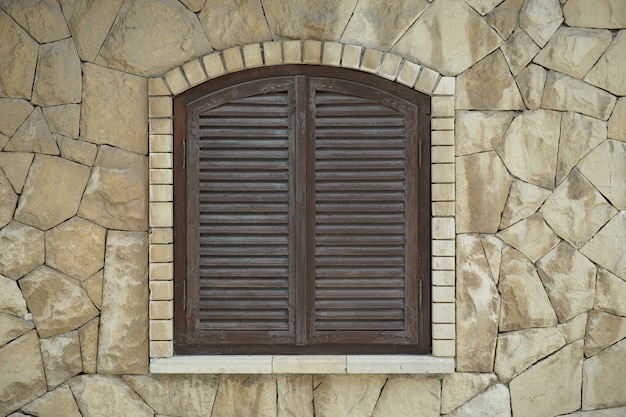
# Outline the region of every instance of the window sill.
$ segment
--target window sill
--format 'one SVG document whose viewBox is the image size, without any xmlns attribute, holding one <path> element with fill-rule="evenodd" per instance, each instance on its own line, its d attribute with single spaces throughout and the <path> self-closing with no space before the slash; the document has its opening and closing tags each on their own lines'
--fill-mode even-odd
<svg viewBox="0 0 626 417">
<path fill-rule="evenodd" d="M 155 358 L 150 361 L 150 372 L 154 374 L 440 374 L 453 373 L 455 368 L 454 359 L 429 356 L 397 355 L 275 355 L 240 355 L 234 356 L 225 355 L 221 356 L 180 356 L 169 358 Z"/>
</svg>

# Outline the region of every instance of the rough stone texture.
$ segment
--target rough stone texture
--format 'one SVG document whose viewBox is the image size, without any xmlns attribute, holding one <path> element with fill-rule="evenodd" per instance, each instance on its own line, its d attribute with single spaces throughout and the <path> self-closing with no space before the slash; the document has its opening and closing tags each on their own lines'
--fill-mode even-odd
<svg viewBox="0 0 626 417">
<path fill-rule="evenodd" d="M 313 390 L 312 377 L 308 375 L 295 375 L 291 376 L 278 376 L 276 380 L 277 386 L 277 417 L 314 417 L 313 402 Z"/>
<path fill-rule="evenodd" d="M 626 28 L 626 5 L 620 0 L 570 0 L 563 6 L 563 11 L 566 24 L 570 26 L 616 29 Z M 593 9 L 593 13 L 588 12 Z"/>
<path fill-rule="evenodd" d="M 486 15 L 486 20 L 500 35 L 503 39 L 507 39 L 512 33 L 517 24 L 519 13 L 523 0 L 506 0 Z"/>
<path fill-rule="evenodd" d="M 202 9 L 205 4 L 206 0 L 181 0 L 181 1 L 187 8 L 195 13 L 196 13 L 202 10 Z"/>
<path fill-rule="evenodd" d="M 585 333 L 586 329 L 587 319 L 588 313 L 584 313 L 564 323 L 561 323 L 557 326 L 559 330 L 563 335 L 568 343 L 584 338 Z"/>
<path fill-rule="evenodd" d="M 391 51 L 397 54 L 416 61 L 445 75 L 458 75 L 467 69 L 500 46 L 502 40 L 492 28 L 473 10 L 465 2 L 458 0 L 452 0 L 444 2 L 434 2 L 398 42 Z"/>
<path fill-rule="evenodd" d="M 18 128 L 33 110 L 34 108 L 28 101 L 19 99 L 0 98 L 0 133 L 8 136 L 12 136 Z"/>
<path fill-rule="evenodd" d="M 429 417 L 439 417 L 440 413 L 440 404 L 441 388 L 439 379 L 435 378 L 417 379 L 402 377 L 390 378 L 385 384 L 371 416 L 374 417 L 386 417 L 390 416 L 399 417 L 411 417 L 415 415 L 415 410 L 419 410 L 420 416 Z"/>
<path fill-rule="evenodd" d="M 277 412 L 276 407 L 276 382 L 268 377 L 240 377 L 230 376 L 223 381 L 218 387 L 211 417 L 275 417 Z"/>
<path fill-rule="evenodd" d="M 41 46 L 38 60 L 36 77 L 33 92 L 32 102 L 42 106 L 52 106 L 71 103 L 77 103 L 81 102 L 82 76 L 79 56 L 71 38 L 47 44 Z"/>
<path fill-rule="evenodd" d="M 103 300 L 98 348 L 98 372 L 112 374 L 129 374 L 146 373 L 148 365 L 148 250 L 147 233 L 131 232 L 109 231 L 107 237 L 103 289 Z"/>
<path fill-rule="evenodd" d="M 43 155 L 36 155 L 29 172 L 15 215 L 15 219 L 22 222 L 41 229 L 47 230 L 74 216 L 78 210 L 81 199 L 89 178 L 90 170 L 85 166 L 56 157 Z"/>
<path fill-rule="evenodd" d="M 581 253 L 626 281 L 626 254 L 623 249 L 623 244 L 626 240 L 626 211 L 623 211 L 618 214 L 588 242 L 580 249 Z"/>
<path fill-rule="evenodd" d="M 534 327 L 549 327 L 557 325 L 557 317 L 551 305 L 545 290 L 532 263 L 521 253 L 510 247 L 503 247 L 499 286 L 499 291 L 501 295 L 501 303 L 499 328 L 501 332 L 519 330 Z"/>
<path fill-rule="evenodd" d="M 18 199 L 17 195 L 13 189 L 9 180 L 0 168 L 0 200 L 2 203 L 0 206 L 0 228 L 4 227 L 11 222 Z"/>
<path fill-rule="evenodd" d="M 446 416 L 453 417 L 511 417 L 510 398 L 509 391 L 505 385 L 501 384 L 496 384 L 486 390 L 450 413 Z"/>
<path fill-rule="evenodd" d="M 585 157 L 578 166 L 581 173 L 611 202 L 613 206 L 620 210 L 626 210 L 626 143 L 612 140 L 606 140 Z"/>
<path fill-rule="evenodd" d="M 315 417 L 362 417 L 371 416 L 384 384 L 385 384 L 385 377 L 381 375 L 348 376 L 334 375 L 329 375 L 315 388 L 314 393 Z"/>
<path fill-rule="evenodd" d="M 148 124 L 147 95 L 147 82 L 145 78 L 139 77 L 89 64 L 85 64 L 84 69 L 83 102 L 81 110 L 81 133 L 84 140 L 98 144 L 107 144 L 131 151 L 143 154 L 147 153 Z"/>
<path fill-rule="evenodd" d="M 626 363 L 626 338 L 620 342 L 608 348 L 585 361 L 583 367 L 583 385 L 582 410 L 589 410 L 626 405 L 626 384 L 623 383 L 624 371 L 623 364 Z"/>
<path fill-rule="evenodd" d="M 0 273 L 12 279 L 18 279 L 44 263 L 45 259 L 44 233 L 37 229 L 14 221 L 0 230 Z"/>
<path fill-rule="evenodd" d="M 502 52 L 496 51 L 457 77 L 457 90 L 456 109 L 493 110 L 519 110 L 525 107 L 519 90 L 513 78 Z"/>
<path fill-rule="evenodd" d="M 26 29 L 32 37 L 40 43 L 47 43 L 66 38 L 70 35 L 60 8 L 58 2 L 53 0 L 40 0 L 42 1 L 20 2 L 3 2 L 2 8 L 22 27 Z"/>
<path fill-rule="evenodd" d="M 561 115 L 557 112 L 542 110 L 532 110 L 521 114 L 512 121 L 509 129 L 496 149 L 509 171 L 515 176 L 522 180 L 541 187 L 550 189 L 554 188 L 555 174 L 557 162 L 557 155 L 560 133 L 560 126 Z"/>
<path fill-rule="evenodd" d="M 566 321 L 580 314 L 593 308 L 596 273 L 596 266 L 566 242 L 562 242 L 539 261 L 537 265 L 538 272 L 546 290 L 549 298 L 560 322 Z"/>
<path fill-rule="evenodd" d="M 515 179 L 512 183 L 506 204 L 502 216 L 500 224 L 500 229 L 505 229 L 523 219 L 533 215 L 550 195 L 551 191 L 547 189 Z"/>
<path fill-rule="evenodd" d="M 610 219 L 614 216 L 617 212 L 578 170 L 574 169 L 546 201 L 540 211 L 545 220 L 559 236 L 578 249 L 590 238 Z"/>
<path fill-rule="evenodd" d="M 175 416 L 204 417 L 213 409 L 218 384 L 214 377 L 210 376 L 186 375 L 136 375 L 123 377 L 124 381 L 158 414 Z"/>
<path fill-rule="evenodd" d="M 80 104 L 67 104 L 65 105 L 61 105 L 43 108 L 43 114 L 52 133 L 58 134 L 73 138 L 78 138 L 79 133 L 80 115 Z M 78 68 L 80 75 L 80 65 Z"/>
<path fill-rule="evenodd" d="M 480 237 L 483 248 L 485 252 L 485 255 L 491 271 L 491 275 L 493 280 L 497 284 L 499 280 L 499 275 L 501 260 L 501 254 L 503 246 L 503 242 L 495 236 L 491 235 L 481 235 Z"/>
<path fill-rule="evenodd" d="M 614 94 L 622 96 L 626 95 L 626 78 L 623 74 L 623 68 L 626 67 L 626 30 L 621 30 L 617 35 L 609 47 L 584 79 L 591 84 L 606 90 Z"/>
<path fill-rule="evenodd" d="M 596 295 L 594 308 L 600 310 L 610 313 L 620 315 L 626 317 L 626 303 L 622 302 L 626 299 L 626 281 L 620 279 L 613 274 L 601 268 L 599 268 L 597 276 L 596 289 Z"/>
<path fill-rule="evenodd" d="M 50 390 L 63 383 L 70 378 L 82 372 L 83 368 L 82 363 L 79 336 L 77 331 L 73 331 L 68 333 L 40 340 L 41 353 L 43 360 L 48 388 Z"/>
<path fill-rule="evenodd" d="M 23 152 L 34 152 L 52 155 L 58 155 L 59 151 L 55 141 L 42 112 L 41 108 L 37 107 L 28 117 L 4 147 L 4 151 Z"/>
<path fill-rule="evenodd" d="M 559 349 L 565 345 L 566 341 L 560 331 L 555 327 L 549 328 L 537 328 L 505 333 L 499 335 L 494 369 L 501 381 L 505 383 L 525 370 L 534 363 L 546 357 Z"/>
<path fill-rule="evenodd" d="M 0 59 L 0 96 L 5 97 L 30 99 L 32 94 L 32 87 L 35 74 L 39 45 L 20 27 L 9 17 L 0 10 L 0 37 L 3 41 L 0 44 L 0 56 L 5 57 L 11 57 L 11 59 Z"/>
<path fill-rule="evenodd" d="M 522 30 L 518 30 L 505 42 L 501 49 L 512 73 L 515 77 L 524 69 L 540 50 L 540 49 L 530 37 L 527 33 Z"/>
<path fill-rule="evenodd" d="M 482 392 L 489 387 L 495 384 L 498 380 L 496 374 L 478 373 L 458 373 L 448 374 L 444 375 L 442 380 L 441 403 L 441 414 L 447 414 Z"/>
<path fill-rule="evenodd" d="M 554 34 L 564 20 L 559 0 L 525 0 L 520 10 L 519 23 L 520 27 L 542 48 Z"/>
<path fill-rule="evenodd" d="M 533 262 L 535 262 L 558 244 L 560 240 L 554 233 L 539 214 L 535 214 L 524 219 L 504 230 L 498 233 L 498 237 L 512 246 L 521 252 Z"/>
<path fill-rule="evenodd" d="M 72 393 L 67 384 L 66 384 L 51 391 L 23 407 L 22 410 L 33 415 L 41 417 L 82 417 Z"/>
<path fill-rule="evenodd" d="M 207 0 L 203 10 L 197 15 L 213 47 L 220 50 L 226 49 L 233 46 L 250 44 L 256 42 L 272 40 L 260 0 L 241 0 L 234 2 L 224 2 L 220 0 Z"/>
<path fill-rule="evenodd" d="M 469 4 L 478 12 L 482 15 L 485 15 L 494 9 L 498 4 L 502 2 L 502 0 L 466 0 L 468 4 Z"/>
<path fill-rule="evenodd" d="M 26 304 L 21 292 L 16 282 L 9 278 L 0 275 L 0 312 L 11 314 L 17 316 L 24 316 L 27 312 Z"/>
<path fill-rule="evenodd" d="M 473 232 L 488 233 L 493 233 L 497 232 L 501 214 L 504 208 L 512 180 L 502 162 L 496 153 L 492 152 L 484 152 L 456 158 L 456 211 L 457 215 L 456 219 L 457 233 Z"/>
<path fill-rule="evenodd" d="M 39 343 L 36 331 L 32 331 L 0 348 L 0 368 L 0 415 L 7 415 L 40 396 L 46 392 L 46 384 L 43 365 L 39 351 Z"/>
<path fill-rule="evenodd" d="M 543 91 L 547 75 L 547 71 L 538 65 L 530 64 L 520 72 L 516 79 L 519 89 L 526 107 L 530 109 L 536 109 L 540 107 L 543 95 Z"/>
<path fill-rule="evenodd" d="M 148 226 L 148 189 L 147 184 L 148 170 L 146 157 L 130 152 L 106 146 L 102 146 L 99 151 L 90 180 L 85 191 L 79 211 L 79 215 L 104 227 L 121 230 L 146 230 Z"/>
<path fill-rule="evenodd" d="M 80 348 L 83 370 L 86 373 L 95 373 L 97 369 L 96 368 L 98 336 L 99 324 L 99 318 L 95 318 L 79 329 L 78 332 L 80 343 Z"/>
<path fill-rule="evenodd" d="M 98 56 L 96 63 L 127 72 L 147 76 L 161 75 L 173 67 L 189 61 L 211 51 L 211 46 L 196 15 L 184 7 L 180 2 L 173 0 L 132 0 L 124 3 Z"/>
<path fill-rule="evenodd" d="M 611 116 L 609 120 L 608 129 L 608 137 L 614 139 L 620 140 L 626 142 L 626 96 L 618 100 Z"/>
<path fill-rule="evenodd" d="M 8 314 L 0 313 L 0 347 L 28 332 L 30 330 L 34 328 L 32 321 L 27 321 L 21 318 Z"/>
<path fill-rule="evenodd" d="M 7 177 L 13 188 L 17 193 L 21 194 L 26 178 L 34 156 L 32 153 L 10 152 L 0 152 L 0 169 L 2 169 Z"/>
<path fill-rule="evenodd" d="M 536 57 L 534 62 L 547 68 L 567 74 L 575 78 L 583 78 L 600 57 L 612 41 L 611 31 L 605 30 L 586 29 L 567 27 L 561 27 L 540 53 Z"/>
<path fill-rule="evenodd" d="M 580 160 L 584 156 L 607 138 L 607 130 L 606 123 L 591 117 L 585 116 L 578 113 L 567 112 L 562 115 L 561 124 L 561 135 L 559 145 L 559 151 L 557 165 L 556 182 L 559 183 L 568 175 L 571 170 Z"/>
<path fill-rule="evenodd" d="M 86 417 L 104 417 L 119 416 L 154 417 L 154 413 L 139 397 L 131 388 L 120 379 L 108 376 L 100 375 L 82 375 L 74 378 L 70 380 L 70 387 L 79 407 L 81 414 Z"/>
<path fill-rule="evenodd" d="M 620 417 L 626 414 L 626 407 L 620 407 L 616 408 L 610 408 L 601 410 L 585 411 L 581 411 L 570 414 L 560 416 L 562 417 Z"/>
<path fill-rule="evenodd" d="M 33 318 L 39 335 L 44 338 L 64 333 L 76 329 L 97 315 L 98 311 L 93 305 L 77 280 L 69 277 L 46 266 L 42 266 L 19 281 L 29 310 L 33 313 Z"/>
<path fill-rule="evenodd" d="M 513 415 L 517 417 L 531 417 L 554 416 L 575 411 L 580 408 L 583 359 L 583 344 L 581 340 L 568 345 L 553 355 L 531 367 L 510 382 L 511 404 Z"/>
<path fill-rule="evenodd" d="M 571 77 L 554 71 L 549 71 L 546 80 L 546 85 L 543 96 L 542 103 L 542 108 L 556 110 L 577 112 L 603 120 L 607 120 L 611 114 L 617 98 L 603 90 Z"/>
<path fill-rule="evenodd" d="M 455 147 L 456 155 L 466 155 L 481 152 L 494 150 L 508 128 L 514 115 L 512 112 L 487 111 L 457 111 L 455 122 Z"/>
<path fill-rule="evenodd" d="M 586 335 L 585 340 L 584 353 L 586 357 L 592 356 L 598 352 L 626 337 L 626 318 L 594 310 L 589 313 Z"/>
<path fill-rule="evenodd" d="M 100 310 L 102 303 L 102 287 L 104 271 L 102 269 L 92 276 L 81 282 L 81 284 L 96 307 Z"/>
<path fill-rule="evenodd" d="M 57 142 L 62 157 L 87 166 L 92 166 L 96 158 L 98 147 L 94 144 L 80 140 L 76 140 L 60 135 L 56 135 Z"/>
</svg>

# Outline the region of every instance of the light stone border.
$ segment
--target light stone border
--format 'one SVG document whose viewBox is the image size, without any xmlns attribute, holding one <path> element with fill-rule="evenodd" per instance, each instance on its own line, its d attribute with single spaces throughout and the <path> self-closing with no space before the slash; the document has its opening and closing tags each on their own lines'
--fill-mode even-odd
<svg viewBox="0 0 626 417">
<path fill-rule="evenodd" d="M 227 361 L 223 355 L 216 361 L 206 356 L 173 356 L 173 97 L 201 83 L 226 74 L 257 67 L 291 64 L 304 64 L 343 67 L 371 73 L 407 86 L 431 96 L 432 275 L 431 279 L 432 325 L 432 355 L 415 356 L 413 361 L 406 359 L 406 366 L 402 366 L 390 356 L 380 355 L 377 360 L 358 361 L 358 356 L 327 356 L 326 363 L 339 361 L 332 373 L 442 373 L 454 371 L 455 342 L 455 162 L 454 142 L 456 77 L 444 77 L 437 72 L 393 54 L 356 45 L 310 40 L 290 40 L 258 43 L 214 52 L 173 69 L 161 77 L 149 78 L 148 83 L 149 109 L 149 196 L 150 248 L 149 253 L 150 307 L 150 345 L 151 371 L 157 373 L 188 373 L 201 368 L 203 373 L 275 373 L 276 361 L 284 363 L 280 356 L 260 355 L 246 361 L 247 365 L 241 368 L 241 355 L 235 361 Z M 304 356 L 297 360 L 297 365 L 277 368 L 288 373 L 307 373 L 319 364 L 319 357 Z"/>
</svg>

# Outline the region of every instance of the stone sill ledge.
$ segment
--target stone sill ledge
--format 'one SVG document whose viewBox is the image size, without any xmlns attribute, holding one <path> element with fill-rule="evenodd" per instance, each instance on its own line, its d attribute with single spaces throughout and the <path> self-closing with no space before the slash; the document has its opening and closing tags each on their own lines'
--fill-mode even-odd
<svg viewBox="0 0 626 417">
<path fill-rule="evenodd" d="M 218 356 L 180 356 L 169 358 L 152 358 L 150 365 L 150 372 L 154 374 L 446 374 L 455 372 L 455 363 L 453 358 L 445 358 L 429 356 L 401 355 L 222 355 Z"/>
</svg>

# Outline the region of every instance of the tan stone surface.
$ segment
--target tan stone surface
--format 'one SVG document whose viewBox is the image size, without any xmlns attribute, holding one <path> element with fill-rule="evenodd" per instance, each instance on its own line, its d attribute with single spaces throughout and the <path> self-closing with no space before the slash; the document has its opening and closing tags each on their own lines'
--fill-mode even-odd
<svg viewBox="0 0 626 417">
<path fill-rule="evenodd" d="M 574 411 L 580 408 L 583 359 L 583 344 L 581 340 L 568 345 L 553 355 L 533 366 L 510 382 L 511 404 L 514 417 L 554 416 Z"/>
<path fill-rule="evenodd" d="M 41 0 L 26 3 L 20 2 L 3 2 L 2 8 L 22 27 L 36 40 L 40 43 L 47 43 L 59 40 L 70 36 L 67 26 L 66 26 L 62 12 L 57 1 L 51 0 Z"/>
<path fill-rule="evenodd" d="M 496 149 L 509 171 L 515 176 L 522 180 L 541 187 L 550 189 L 554 188 L 554 184 L 557 161 L 557 155 L 560 133 L 560 126 L 561 115 L 557 112 L 542 110 L 533 110 L 521 114 L 513 120 L 509 129 Z"/>
<path fill-rule="evenodd" d="M 384 386 L 371 416 L 374 417 L 386 417 L 390 416 L 399 417 L 411 417 L 415 415 L 415 411 L 419 410 L 420 416 L 427 417 L 439 417 L 440 410 L 441 385 L 438 378 L 415 379 L 406 377 L 396 377 L 388 379 Z"/>
<path fill-rule="evenodd" d="M 623 97 L 618 100 L 611 116 L 609 120 L 608 129 L 608 137 L 614 139 L 620 140 L 626 142 L 626 97 Z"/>
<path fill-rule="evenodd" d="M 84 64 L 84 99 L 81 110 L 81 134 L 84 140 L 98 144 L 107 144 L 143 154 L 147 153 L 148 147 L 148 135 L 147 82 L 145 78 L 139 77 L 90 64 Z"/>
<path fill-rule="evenodd" d="M 557 165 L 556 182 L 559 183 L 566 177 L 574 166 L 590 151 L 606 139 L 607 135 L 607 130 L 606 123 L 594 118 L 571 112 L 566 112 L 562 114 L 561 125 L 561 136 L 559 144 L 559 151 Z"/>
<path fill-rule="evenodd" d="M 87 293 L 89 297 L 96 307 L 100 310 L 102 303 L 102 293 L 103 273 L 102 269 L 92 276 L 81 282 L 81 284 Z"/>
<path fill-rule="evenodd" d="M 517 24 L 519 13 L 523 0 L 506 0 L 486 15 L 486 21 L 499 33 L 502 38 L 506 40 L 512 33 Z"/>
<path fill-rule="evenodd" d="M 564 20 L 559 0 L 525 0 L 520 11 L 519 22 L 520 27 L 542 48 L 554 34 Z"/>
<path fill-rule="evenodd" d="M 504 230 L 498 233 L 498 237 L 521 252 L 533 262 L 535 262 L 558 244 L 560 240 L 540 215 L 536 213 L 518 222 Z"/>
<path fill-rule="evenodd" d="M 29 310 L 33 313 L 33 318 L 39 335 L 44 338 L 64 333 L 76 329 L 97 315 L 98 311 L 93 305 L 77 280 L 67 276 L 46 266 L 42 266 L 20 280 L 20 285 Z"/>
<path fill-rule="evenodd" d="M 626 210 L 626 142 L 610 140 L 606 140 L 586 156 L 578 165 L 580 172 L 611 202 L 613 206 L 620 210 Z"/>
<path fill-rule="evenodd" d="M 4 59 L 0 60 L 0 96 L 2 97 L 30 99 L 32 94 L 32 87 L 35 74 L 39 45 L 20 27 L 8 16 L 4 12 L 0 11 L 0 38 L 4 42 L 0 42 L 0 56 L 5 57 L 11 57 L 11 59 Z"/>
<path fill-rule="evenodd" d="M 0 133 L 0 150 L 8 143 L 9 139 L 10 138 Z"/>
<path fill-rule="evenodd" d="M 62 135 L 72 138 L 78 138 L 79 133 L 80 115 L 80 104 L 67 104 L 65 105 L 61 105 L 43 108 L 43 114 L 52 133 L 56 133 Z M 79 65 L 78 69 L 79 74 L 81 70 Z M 78 82 L 80 83 L 81 79 L 79 78 Z M 79 85 L 79 92 L 81 88 Z"/>
<path fill-rule="evenodd" d="M 626 254 L 623 249 L 623 243 L 626 242 L 626 211 L 623 211 L 618 214 L 588 242 L 580 249 L 581 253 L 621 278 L 626 281 Z"/>
<path fill-rule="evenodd" d="M 234 46 L 272 40 L 260 0 L 241 0 L 234 2 L 226 2 L 219 0 L 207 0 L 203 10 L 197 15 L 213 47 L 220 50 Z"/>
<path fill-rule="evenodd" d="M 472 417 L 476 416 L 487 417 L 511 417 L 510 398 L 509 391 L 505 385 L 501 384 L 496 384 L 476 396 L 456 409 L 446 416 L 453 417 Z"/>
<path fill-rule="evenodd" d="M 205 4 L 206 0 L 181 0 L 181 1 L 187 8 L 195 13 L 199 12 L 203 7 Z"/>
<path fill-rule="evenodd" d="M 530 64 L 520 72 L 516 79 L 519 89 L 526 107 L 530 109 L 536 109 L 540 107 L 543 95 L 543 91 L 547 75 L 547 71 L 538 65 Z"/>
<path fill-rule="evenodd" d="M 69 387 L 67 383 L 46 394 L 23 407 L 22 410 L 38 417 L 82 417 Z"/>
<path fill-rule="evenodd" d="M 146 157 L 130 152 L 106 146 L 102 146 L 99 151 L 90 180 L 85 191 L 79 211 L 79 215 L 104 227 L 121 230 L 146 230 L 148 225 L 148 191 L 147 182 L 148 170 Z"/>
<path fill-rule="evenodd" d="M 499 286 L 499 291 L 501 295 L 501 303 L 499 329 L 502 332 L 525 329 L 533 327 L 548 327 L 555 326 L 558 320 L 539 277 L 532 263 L 522 254 L 513 248 L 505 247 L 502 253 L 502 257 Z"/>
<path fill-rule="evenodd" d="M 498 4 L 502 2 L 502 0 L 467 0 L 467 3 L 471 5 L 474 9 L 482 15 L 485 15 L 494 9 Z"/>
<path fill-rule="evenodd" d="M 601 268 L 599 268 L 597 277 L 596 288 L 596 295 L 594 307 L 595 309 L 626 317 L 626 303 L 623 302 L 626 300 L 626 281 L 620 279 L 612 273 Z"/>
<path fill-rule="evenodd" d="M 127 374 L 146 373 L 148 364 L 148 246 L 146 233 L 136 232 L 109 231 L 107 237 L 103 289 L 103 298 L 98 349 L 98 372 L 112 374 Z"/>
<path fill-rule="evenodd" d="M 37 107 L 17 130 L 4 148 L 5 151 L 22 152 L 33 152 L 54 155 L 60 154 L 58 148 L 46 121 L 43 116 L 41 108 Z"/>
<path fill-rule="evenodd" d="M 44 233 L 39 230 L 21 223 L 13 221 L 0 230 L 0 273 L 12 279 L 18 279 L 44 263 L 45 259 Z"/>
<path fill-rule="evenodd" d="M 9 180 L 2 169 L 0 169 L 0 200 L 2 203 L 0 206 L 0 229 L 11 222 L 17 202 L 18 198 Z"/>
<path fill-rule="evenodd" d="M 30 153 L 12 152 L 0 152 L 0 169 L 2 169 L 7 177 L 13 188 L 16 192 L 21 194 L 34 154 Z"/>
<path fill-rule="evenodd" d="M 28 101 L 19 99 L 0 98 L 0 133 L 8 136 L 12 136 L 18 128 L 33 110 L 34 108 Z"/>
<path fill-rule="evenodd" d="M 11 314 L 17 316 L 24 316 L 27 312 L 26 304 L 21 292 L 15 280 L 0 275 L 0 312 Z"/>
<path fill-rule="evenodd" d="M 70 380 L 70 387 L 83 417 L 106 417 L 117 416 L 154 417 L 154 413 L 128 385 L 118 378 L 102 375 L 81 375 Z"/>
<path fill-rule="evenodd" d="M 585 361 L 583 367 L 583 381 L 582 410 L 591 410 L 626 405 L 626 384 L 623 383 L 624 379 L 624 368 L 623 366 L 626 362 L 626 338 L 620 342 L 608 348 Z"/>
<path fill-rule="evenodd" d="M 52 106 L 71 103 L 79 103 L 81 99 L 82 74 L 80 60 L 72 39 L 66 39 L 52 43 L 46 44 L 40 47 L 37 70 L 33 92 L 32 103 L 43 106 Z"/>
<path fill-rule="evenodd" d="M 274 380 L 268 377 L 250 377 L 228 376 L 218 387 L 211 417 L 276 417 L 276 384 Z"/>
<path fill-rule="evenodd" d="M 587 329 L 585 339 L 584 353 L 586 357 L 589 357 L 626 337 L 626 318 L 594 310 L 589 312 Z"/>
<path fill-rule="evenodd" d="M 442 380 L 441 403 L 441 413 L 445 414 L 449 413 L 466 402 L 482 392 L 489 387 L 497 383 L 497 376 L 492 373 L 465 373 L 458 372 L 444 375 Z"/>
<path fill-rule="evenodd" d="M 566 24 L 570 26 L 616 29 L 626 28 L 626 4 L 620 0 L 569 0 L 563 7 L 563 11 Z M 588 12 L 593 9 L 593 13 Z"/>
<path fill-rule="evenodd" d="M 313 385 L 312 376 L 308 375 L 279 376 L 276 377 L 277 389 L 277 417 L 314 417 L 313 402 Z"/>
<path fill-rule="evenodd" d="M 551 194 L 550 190 L 522 181 L 515 179 L 512 184 L 502 216 L 500 225 L 500 229 L 505 229 L 523 219 L 532 215 L 541 207 L 544 202 Z"/>
<path fill-rule="evenodd" d="M 534 62 L 547 68 L 567 74 L 575 78 L 583 78 L 591 68 L 597 61 L 609 45 L 612 39 L 611 31 L 607 30 L 587 29 L 568 27 L 563 26 L 556 33 L 541 52 L 536 57 Z"/>
<path fill-rule="evenodd" d="M 485 255 L 491 271 L 491 276 L 494 282 L 497 284 L 499 280 L 499 273 L 501 261 L 501 254 L 503 246 L 503 243 L 500 239 L 493 235 L 481 235 L 480 237 L 483 248 L 485 252 Z"/>
<path fill-rule="evenodd" d="M 182 415 L 190 417 L 204 417 L 213 409 L 218 383 L 213 376 L 193 375 L 134 375 L 123 377 L 124 381 L 158 414 L 177 416 Z"/>
<path fill-rule="evenodd" d="M 392 49 L 394 53 L 420 63 L 445 75 L 457 75 L 464 71 L 500 46 L 502 40 L 492 28 L 468 5 L 464 2 L 459 0 L 451 0 L 444 2 L 433 2 L 418 20 L 400 39 Z"/>
<path fill-rule="evenodd" d="M 516 76 L 527 66 L 540 50 L 540 49 L 526 32 L 519 30 L 514 32 L 512 36 L 510 36 L 501 48 L 505 58 L 513 75 Z"/>
<path fill-rule="evenodd" d="M 30 330 L 34 328 L 32 321 L 28 321 L 10 314 L 0 313 L 0 347 L 28 332 Z"/>
<path fill-rule="evenodd" d="M 385 376 L 381 375 L 365 375 L 361 376 L 347 375 L 328 375 L 324 379 L 314 390 L 314 395 L 315 417 L 360 417 L 371 416 L 382 389 L 385 383 Z"/>
<path fill-rule="evenodd" d="M 498 229 L 501 214 L 504 208 L 512 180 L 508 174 L 504 165 L 496 153 L 492 152 L 484 152 L 456 158 L 456 187 L 457 191 L 456 202 L 456 219 L 457 233 L 473 232 L 488 233 L 495 233 Z"/>
<path fill-rule="evenodd" d="M 86 373 L 96 373 L 98 336 L 99 326 L 99 318 L 94 318 L 78 330 L 80 345 L 80 350 L 82 361 L 83 371 Z"/>
<path fill-rule="evenodd" d="M 40 396 L 46 392 L 46 384 L 43 366 L 39 349 L 39 344 L 36 331 L 32 331 L 0 348 L 0 368 L 0 415 L 7 415 Z"/>
<path fill-rule="evenodd" d="M 92 166 L 96 158 L 98 148 L 95 144 L 79 140 L 72 139 L 61 135 L 55 135 L 60 151 L 62 157 L 69 160 L 88 166 Z"/>
<path fill-rule="evenodd" d="M 626 30 L 620 30 L 609 47 L 585 78 L 585 81 L 606 90 L 616 95 L 622 96 L 626 95 L 626 79 L 623 70 L 626 65 Z"/>
<path fill-rule="evenodd" d="M 496 51 L 457 77 L 457 90 L 456 109 L 491 110 L 519 110 L 524 109 L 524 104 L 519 90 L 513 78 L 502 52 Z"/>
<path fill-rule="evenodd" d="M 546 84 L 542 101 L 542 108 L 556 110 L 577 112 L 603 120 L 607 120 L 611 114 L 616 101 L 616 98 L 611 94 L 584 82 L 554 71 L 549 71 L 546 80 Z"/>
<path fill-rule="evenodd" d="M 610 408 L 598 410 L 588 411 L 581 411 L 570 414 L 560 416 L 562 417 L 616 417 L 616 416 L 620 417 L 626 414 L 626 407 L 619 407 L 615 408 Z"/>
<path fill-rule="evenodd" d="M 40 340 L 40 346 L 46 377 L 48 388 L 50 390 L 63 383 L 67 380 L 83 371 L 79 338 L 77 330 L 67 333 Z"/>
<path fill-rule="evenodd" d="M 508 128 L 514 115 L 514 112 L 490 111 L 457 111 L 455 123 L 455 147 L 456 155 L 466 155 L 481 152 L 494 150 Z"/>
<path fill-rule="evenodd" d="M 557 326 L 559 330 L 563 335 L 568 343 L 584 338 L 586 328 L 588 313 L 584 313 L 566 322 L 561 323 Z"/>
</svg>

